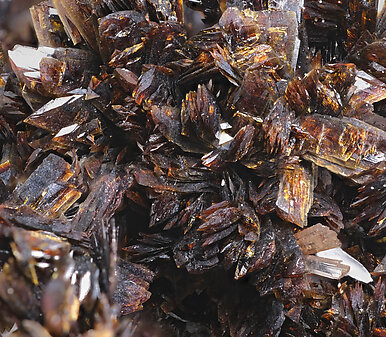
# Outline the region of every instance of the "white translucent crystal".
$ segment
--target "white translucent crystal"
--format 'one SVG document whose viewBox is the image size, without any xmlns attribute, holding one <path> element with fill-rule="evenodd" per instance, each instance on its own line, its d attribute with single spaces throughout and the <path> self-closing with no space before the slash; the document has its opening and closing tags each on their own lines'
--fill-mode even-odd
<svg viewBox="0 0 386 337">
<path fill-rule="evenodd" d="M 221 125 L 220 126 L 221 130 L 231 129 L 232 127 L 228 122 L 224 122 L 219 124 Z"/>
<path fill-rule="evenodd" d="M 43 251 L 39 250 L 32 250 L 31 252 L 31 256 L 34 258 L 38 259 L 42 258 L 46 255 Z"/>
<path fill-rule="evenodd" d="M 218 131 L 216 134 L 216 138 L 218 139 L 219 143 L 219 145 L 222 145 L 233 140 L 233 137 L 226 133 L 227 132 L 222 131 Z"/>
<path fill-rule="evenodd" d="M 307 255 L 309 256 L 305 256 L 305 265 L 307 273 L 313 274 L 331 279 L 339 279 L 346 276 L 350 268 L 349 266 L 343 264 L 339 261 L 335 259 L 325 258 L 317 256 L 311 255 Z"/>
<path fill-rule="evenodd" d="M 381 13 L 381 12 L 385 5 L 385 0 L 378 0 L 378 4 L 377 8 L 378 6 L 377 10 L 378 14 Z"/>
<path fill-rule="evenodd" d="M 340 261 L 341 263 L 350 267 L 350 269 L 347 275 L 359 281 L 366 283 L 372 282 L 372 278 L 370 274 L 364 266 L 350 255 L 340 248 L 335 248 L 327 250 L 316 253 L 317 256 L 326 258 L 333 259 Z"/>
<path fill-rule="evenodd" d="M 45 269 L 50 267 L 50 264 L 46 262 L 39 262 L 35 265 L 38 265 L 36 266 L 42 269 Z"/>
<path fill-rule="evenodd" d="M 80 301 L 82 301 L 86 296 L 89 292 L 91 288 L 91 275 L 90 271 L 87 271 L 83 276 L 80 281 L 79 298 Z"/>
<path fill-rule="evenodd" d="M 49 15 L 58 15 L 58 11 L 54 8 L 49 8 Z"/>
</svg>

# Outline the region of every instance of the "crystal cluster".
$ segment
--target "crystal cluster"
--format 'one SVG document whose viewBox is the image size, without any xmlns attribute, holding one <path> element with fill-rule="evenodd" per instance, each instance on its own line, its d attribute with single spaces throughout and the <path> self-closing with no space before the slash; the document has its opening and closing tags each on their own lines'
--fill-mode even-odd
<svg viewBox="0 0 386 337">
<path fill-rule="evenodd" d="M 7 55 L 1 51 L 0 100 L 0 327 L 5 336 L 185 336 L 385 336 L 386 130 L 386 7 L 368 0 L 229 0 L 45 0 L 33 6 L 30 11 L 39 46 L 32 47 L 16 45 Z"/>
</svg>

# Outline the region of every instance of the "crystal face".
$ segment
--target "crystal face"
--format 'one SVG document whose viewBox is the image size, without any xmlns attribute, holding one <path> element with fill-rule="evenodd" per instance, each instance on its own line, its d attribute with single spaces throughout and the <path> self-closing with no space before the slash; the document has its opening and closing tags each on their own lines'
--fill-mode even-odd
<svg viewBox="0 0 386 337">
<path fill-rule="evenodd" d="M 385 336 L 385 331 L 386 106 L 385 45 L 386 9 L 380 1 L 208 0 L 54 0 L 36 1 L 29 11 L 37 39 L 22 43 L 16 27 L 20 21 L 13 16 L 26 2 L 15 0 L 0 5 L 0 42 L 0 176 L 0 330 L 6 336 L 185 336 Z"/>
</svg>

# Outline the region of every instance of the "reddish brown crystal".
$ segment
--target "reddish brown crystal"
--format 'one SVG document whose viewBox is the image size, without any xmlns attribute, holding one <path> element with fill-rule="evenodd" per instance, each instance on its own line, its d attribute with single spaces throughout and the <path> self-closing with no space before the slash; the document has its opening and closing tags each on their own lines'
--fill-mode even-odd
<svg viewBox="0 0 386 337">
<path fill-rule="evenodd" d="M 341 243 L 337 237 L 337 233 L 333 231 L 326 227 L 321 224 L 318 224 L 302 230 L 298 232 L 294 235 L 303 253 L 307 255 L 317 253 L 317 252 L 341 246 Z"/>
<path fill-rule="evenodd" d="M 279 215 L 288 221 L 292 222 L 301 227 L 305 227 L 307 224 L 307 215 L 311 207 L 313 200 L 313 194 L 314 184 L 313 182 L 312 171 L 308 168 L 299 163 L 297 158 L 294 158 L 286 164 L 283 170 L 284 171 L 279 185 L 278 197 L 276 203 L 278 209 Z"/>
<path fill-rule="evenodd" d="M 8 68 L 4 52 L 0 51 L 0 331 L 13 336 L 207 336 L 381 336 L 386 325 L 384 314 L 384 242 L 386 207 L 385 66 L 385 10 L 377 16 L 375 1 L 215 0 L 55 0 L 38 3 L 31 9 L 37 40 L 27 43 L 36 47 L 11 46 Z M 4 33 L 21 1 L 0 1 L 0 39 L 7 48 L 13 35 Z"/>
</svg>

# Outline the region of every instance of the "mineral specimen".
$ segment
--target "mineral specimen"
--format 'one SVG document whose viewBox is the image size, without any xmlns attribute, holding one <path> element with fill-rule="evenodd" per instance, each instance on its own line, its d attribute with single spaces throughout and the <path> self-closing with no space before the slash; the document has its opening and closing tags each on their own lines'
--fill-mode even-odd
<svg viewBox="0 0 386 337">
<path fill-rule="evenodd" d="M 37 39 L 28 46 L 12 45 L 7 54 L 0 48 L 0 330 L 4 336 L 54 337 L 59 336 L 231 336 L 385 336 L 386 122 L 386 11 L 382 1 L 348 0 L 229 0 L 46 0 L 34 3 L 30 11 Z M 0 12 L 9 8 L 0 1 Z"/>
</svg>

